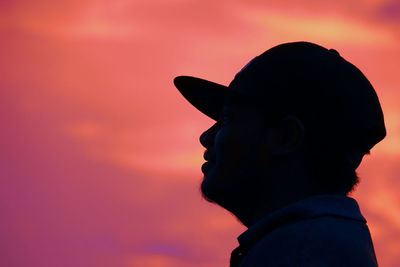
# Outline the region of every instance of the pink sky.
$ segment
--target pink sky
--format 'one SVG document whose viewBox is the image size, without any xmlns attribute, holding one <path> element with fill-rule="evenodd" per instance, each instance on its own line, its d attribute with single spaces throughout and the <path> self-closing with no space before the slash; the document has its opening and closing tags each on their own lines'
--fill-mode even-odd
<svg viewBox="0 0 400 267">
<path fill-rule="evenodd" d="M 0 190 L 0 236 L 0 266 L 178 266 L 208 267 L 227 266 L 231 250 L 237 246 L 236 237 L 246 229 L 229 213 L 201 199 L 199 190 L 203 149 L 198 140 L 200 134 L 213 123 L 184 100 L 171 82 L 176 75 L 194 75 L 227 85 L 239 69 L 253 57 L 282 42 L 306 40 L 339 50 L 340 54 L 360 68 L 375 87 L 383 108 L 388 135 L 364 160 L 358 170 L 361 182 L 353 197 L 357 199 L 370 228 L 380 266 L 400 266 L 400 252 L 400 132 L 400 2 L 375 0 L 339 1 L 296 0 L 286 1 L 247 1 L 175 0 L 170 1 L 84 0 L 54 1 L 2 0 L 0 4 L 0 74 L 1 124 L 0 139 L 2 176 Z"/>
</svg>

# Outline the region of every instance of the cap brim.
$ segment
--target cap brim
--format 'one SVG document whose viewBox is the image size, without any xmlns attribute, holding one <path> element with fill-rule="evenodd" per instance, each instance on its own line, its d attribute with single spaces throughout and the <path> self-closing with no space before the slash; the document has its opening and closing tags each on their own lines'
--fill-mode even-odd
<svg viewBox="0 0 400 267">
<path fill-rule="evenodd" d="M 212 119 L 217 120 L 220 112 L 223 106 L 225 96 L 232 93 L 229 87 L 218 84 L 213 82 L 198 78 L 189 76 L 179 76 L 174 79 L 174 84 L 176 87 L 185 98 L 189 102 L 200 111 Z"/>
</svg>

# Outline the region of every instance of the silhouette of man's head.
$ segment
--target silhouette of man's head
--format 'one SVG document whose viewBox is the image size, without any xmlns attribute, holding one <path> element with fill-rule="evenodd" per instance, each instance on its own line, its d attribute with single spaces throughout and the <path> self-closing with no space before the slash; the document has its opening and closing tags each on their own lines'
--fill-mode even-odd
<svg viewBox="0 0 400 267">
<path fill-rule="evenodd" d="M 369 154 L 370 149 L 385 137 L 386 133 L 382 112 L 376 92 L 365 76 L 353 65 L 342 58 L 336 50 L 329 50 L 318 45 L 306 42 L 282 44 L 272 48 L 250 61 L 235 77 L 228 87 L 197 78 L 186 76 L 175 77 L 174 83 L 187 100 L 202 112 L 217 122 L 200 136 L 200 142 L 206 149 L 204 157 L 207 162 L 201 167 L 204 176 L 201 186 L 202 195 L 209 201 L 217 203 L 233 213 L 246 225 L 250 225 L 264 214 L 296 200 L 315 194 L 347 194 L 353 190 L 358 181 L 356 170 L 365 154 Z"/>
</svg>

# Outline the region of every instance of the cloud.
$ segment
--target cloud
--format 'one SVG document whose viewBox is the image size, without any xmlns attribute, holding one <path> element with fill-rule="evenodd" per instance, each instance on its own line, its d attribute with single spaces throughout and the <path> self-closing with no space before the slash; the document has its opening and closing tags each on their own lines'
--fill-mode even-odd
<svg viewBox="0 0 400 267">
<path fill-rule="evenodd" d="M 215 262 L 213 263 L 206 263 L 200 262 L 198 263 L 169 255 L 163 254 L 150 253 L 148 254 L 135 254 L 126 258 L 126 266 L 133 266 L 131 267 L 140 266 L 165 267 L 211 267 L 215 266 Z"/>
<path fill-rule="evenodd" d="M 65 135 L 80 142 L 84 153 L 93 159 L 110 162 L 118 166 L 136 171 L 154 174 L 189 172 L 194 174 L 200 175 L 200 166 L 204 161 L 202 158 L 203 151 L 197 138 L 192 137 L 199 134 L 198 126 L 188 123 L 181 123 L 173 125 L 172 122 L 167 127 L 163 125 L 154 125 L 153 127 L 141 128 L 132 127 L 125 129 L 121 125 L 116 127 L 99 122 L 82 121 L 68 124 L 63 131 Z M 197 149 L 193 149 L 192 142 L 198 143 Z M 182 179 L 178 174 L 174 179 Z"/>
<path fill-rule="evenodd" d="M 381 16 L 379 17 L 385 20 L 400 22 L 400 2 L 396 0 L 391 0 L 393 1 L 389 1 L 382 3 L 382 5 L 377 9 L 377 13 Z"/>
<path fill-rule="evenodd" d="M 307 40 L 318 43 L 322 41 L 324 42 L 368 46 L 386 46 L 396 44 L 396 41 L 390 32 L 383 28 L 374 25 L 370 25 L 345 17 L 334 15 L 316 15 L 310 16 L 310 14 L 304 13 L 290 14 L 278 11 L 273 13 L 269 12 L 251 11 L 246 16 L 256 24 L 263 28 L 270 35 L 275 37 L 279 36 L 282 38 L 290 38 L 296 40 Z"/>
</svg>

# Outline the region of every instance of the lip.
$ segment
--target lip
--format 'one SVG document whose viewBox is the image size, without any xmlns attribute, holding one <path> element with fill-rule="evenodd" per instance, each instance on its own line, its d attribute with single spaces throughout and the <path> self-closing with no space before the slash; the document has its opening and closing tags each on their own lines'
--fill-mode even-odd
<svg viewBox="0 0 400 267">
<path fill-rule="evenodd" d="M 212 167 L 213 163 L 214 162 L 206 161 L 201 167 L 202 172 L 204 173 L 208 172 L 208 170 Z"/>
<path fill-rule="evenodd" d="M 207 150 L 205 151 L 203 156 L 204 160 L 211 162 L 215 162 L 215 158 L 211 155 L 214 155 L 212 154 Z"/>
</svg>

